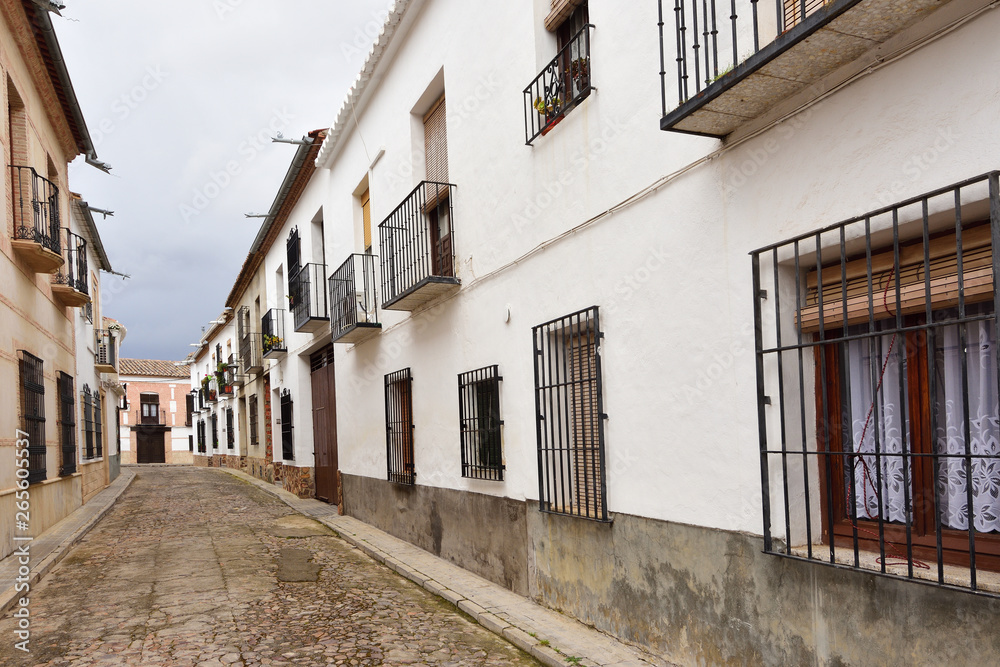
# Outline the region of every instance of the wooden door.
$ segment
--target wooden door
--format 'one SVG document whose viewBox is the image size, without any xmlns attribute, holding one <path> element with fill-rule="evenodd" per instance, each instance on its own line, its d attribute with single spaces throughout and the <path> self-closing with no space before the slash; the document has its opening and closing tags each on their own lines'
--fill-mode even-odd
<svg viewBox="0 0 1000 667">
<path fill-rule="evenodd" d="M 329 345 L 321 351 L 313 355 L 311 359 L 312 410 L 314 447 L 314 463 L 317 499 L 334 504 L 338 502 L 337 474 L 338 465 L 337 448 L 337 435 L 333 346 Z"/>
<path fill-rule="evenodd" d="M 156 432 L 137 431 L 137 463 L 165 463 L 164 434 L 162 431 Z"/>
</svg>

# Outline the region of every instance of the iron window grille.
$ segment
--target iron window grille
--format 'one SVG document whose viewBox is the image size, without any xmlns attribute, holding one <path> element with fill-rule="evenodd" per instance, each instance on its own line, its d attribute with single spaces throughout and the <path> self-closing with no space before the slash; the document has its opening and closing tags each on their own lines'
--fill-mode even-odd
<svg viewBox="0 0 1000 667">
<path fill-rule="evenodd" d="M 289 278 L 290 302 L 296 331 L 302 330 L 309 322 L 314 320 L 325 321 L 329 320 L 329 309 L 325 284 L 326 264 L 310 263 L 301 267 L 294 276 Z"/>
<path fill-rule="evenodd" d="M 379 224 L 383 307 L 387 308 L 402 297 L 432 281 L 452 285 L 459 283 L 455 274 L 454 259 L 453 190 L 456 186 L 446 183 L 423 181 Z"/>
<path fill-rule="evenodd" d="M 281 430 L 282 456 L 282 460 L 294 460 L 292 412 L 293 408 L 293 402 L 289 390 L 286 389 L 281 392 L 280 399 Z"/>
<path fill-rule="evenodd" d="M 57 381 L 60 405 L 61 442 L 62 464 L 60 470 L 60 476 L 66 476 L 71 475 L 76 472 L 75 411 L 75 394 L 73 377 L 61 371 Z"/>
<path fill-rule="evenodd" d="M 19 370 L 21 378 L 22 402 L 22 414 L 24 421 L 24 430 L 28 435 L 29 484 L 46 480 L 46 458 L 43 361 L 24 350 L 20 351 Z"/>
<path fill-rule="evenodd" d="M 27 240 L 35 242 L 57 254 L 61 254 L 61 243 L 58 187 L 49 180 L 39 175 L 34 168 L 25 166 L 11 166 L 12 184 L 14 191 L 14 239 L 19 240 Z"/>
<path fill-rule="evenodd" d="M 458 375 L 462 473 L 463 477 L 496 481 L 504 480 L 504 469 L 501 437 L 500 398 L 500 384 L 501 378 L 497 364 Z"/>
<path fill-rule="evenodd" d="M 89 294 L 88 275 L 87 243 L 82 237 L 66 229 L 65 263 L 54 279 L 54 284 L 65 285 L 83 294 Z"/>
<path fill-rule="evenodd" d="M 264 358 L 271 358 L 287 351 L 284 328 L 284 309 L 271 309 L 262 317 L 262 350 Z"/>
<path fill-rule="evenodd" d="M 82 393 L 82 406 L 84 422 L 84 442 L 85 446 L 84 455 L 85 460 L 91 460 L 95 458 L 94 435 L 93 396 L 89 385 L 85 384 Z"/>
<path fill-rule="evenodd" d="M 384 376 L 385 384 L 386 441 L 387 457 L 387 479 L 392 482 L 411 485 L 415 484 L 415 471 L 413 437 L 414 426 L 412 410 L 412 380 L 410 368 L 406 368 Z"/>
<path fill-rule="evenodd" d="M 117 369 L 117 353 L 115 343 L 115 338 L 109 330 L 95 330 L 96 343 L 95 354 L 95 360 L 97 365 L 112 367 Z"/>
<path fill-rule="evenodd" d="M 96 458 L 101 458 L 103 455 L 103 395 L 98 389 L 94 394 L 94 425 L 95 447 Z"/>
<path fill-rule="evenodd" d="M 206 423 L 204 419 L 198 421 L 197 429 L 198 443 L 198 452 L 202 454 L 206 453 Z"/>
<path fill-rule="evenodd" d="M 602 521 L 609 521 L 606 501 L 606 466 L 601 361 L 600 351 L 603 335 L 600 329 L 599 308 L 595 306 L 533 327 L 535 391 L 540 510 Z"/>
<path fill-rule="evenodd" d="M 219 449 L 218 424 L 218 416 L 216 412 L 211 415 L 211 433 L 212 447 L 213 451 Z"/>
<path fill-rule="evenodd" d="M 189 452 L 194 452 L 194 438 L 193 434 L 188 436 L 189 440 Z"/>
<path fill-rule="evenodd" d="M 233 408 L 226 408 L 227 448 L 231 450 L 234 449 L 235 438 Z"/>
<path fill-rule="evenodd" d="M 376 257 L 370 254 L 356 254 L 351 255 L 329 278 L 332 340 L 346 342 L 359 342 L 367 334 L 374 333 L 369 330 L 380 328 L 376 296 L 375 267 Z M 366 328 L 370 331 L 357 331 Z"/>
<path fill-rule="evenodd" d="M 192 416 L 195 411 L 195 403 L 193 394 L 190 393 L 185 396 L 186 410 L 185 426 L 190 427 L 192 424 Z"/>
<path fill-rule="evenodd" d="M 251 447 L 258 447 L 258 434 L 257 430 L 258 426 L 258 407 L 256 394 L 249 397 L 248 405 L 249 419 L 249 441 Z"/>
<path fill-rule="evenodd" d="M 538 136 L 543 135 L 562 120 L 567 113 L 582 102 L 592 92 L 591 75 L 590 31 L 596 26 L 586 23 L 562 43 L 558 53 L 523 91 L 526 140 L 526 145 L 530 145 Z"/>
<path fill-rule="evenodd" d="M 83 315 L 90 324 L 93 324 L 93 302 L 89 300 L 83 307 L 82 311 Z"/>
<path fill-rule="evenodd" d="M 781 556 L 980 591 L 978 570 L 1000 570 L 1000 450 L 1000 413 L 997 402 L 1000 374 L 996 355 L 997 327 L 1000 224 L 1000 172 L 988 173 L 752 252 L 759 432 L 765 551 Z"/>
</svg>

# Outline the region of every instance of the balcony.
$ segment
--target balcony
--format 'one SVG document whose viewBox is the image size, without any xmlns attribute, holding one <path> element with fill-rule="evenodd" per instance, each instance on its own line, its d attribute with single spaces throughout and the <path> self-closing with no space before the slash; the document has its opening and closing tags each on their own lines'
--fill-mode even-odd
<svg viewBox="0 0 1000 667">
<path fill-rule="evenodd" d="M 262 319 L 262 348 L 263 358 L 267 359 L 279 357 L 287 352 L 287 345 L 285 341 L 284 326 L 284 309 L 270 309 Z"/>
<path fill-rule="evenodd" d="M 263 368 L 263 362 L 262 351 L 263 347 L 262 340 L 262 334 L 258 333 L 246 333 L 241 340 L 240 351 L 240 360 L 245 373 L 251 375 L 261 372 Z"/>
<path fill-rule="evenodd" d="M 143 409 L 135 411 L 135 420 L 133 423 L 137 426 L 146 426 L 163 427 L 167 426 L 166 413 L 160 410 L 158 405 L 154 404 L 144 404 Z M 145 412 L 148 414 L 143 414 Z"/>
<path fill-rule="evenodd" d="M 526 144 L 530 146 L 535 139 L 548 133 L 573 108 L 585 99 L 591 91 L 590 30 L 595 27 L 588 23 L 571 39 L 524 90 Z"/>
<path fill-rule="evenodd" d="M 376 298 L 375 267 L 375 256 L 367 254 L 352 254 L 334 273 L 329 280 L 329 286 L 331 310 L 331 329 L 333 342 L 346 343 L 359 343 L 378 334 L 382 328 L 378 318 Z"/>
<path fill-rule="evenodd" d="M 11 166 L 14 226 L 14 236 L 12 240 L 12 248 L 33 271 L 40 273 L 55 273 L 65 262 L 61 253 L 59 206 L 59 194 L 57 186 L 47 179 L 39 176 L 33 168 L 22 166 Z"/>
<path fill-rule="evenodd" d="M 303 266 L 294 276 L 290 276 L 289 282 L 290 296 L 290 307 L 293 313 L 295 332 L 315 333 L 329 325 L 329 310 L 325 285 L 326 264 L 309 263 Z"/>
<path fill-rule="evenodd" d="M 203 399 L 205 403 L 209 404 L 217 402 L 219 397 L 219 383 L 215 375 L 209 375 L 202 379 L 201 383 Z"/>
<path fill-rule="evenodd" d="M 65 263 L 53 280 L 52 289 L 54 297 L 66 306 L 79 307 L 90 303 L 88 280 L 89 273 L 86 246 L 86 240 L 66 229 L 65 258 Z"/>
<path fill-rule="evenodd" d="M 411 311 L 435 299 L 458 290 L 461 281 L 455 276 L 453 249 L 453 191 L 456 185 L 425 181 L 419 184 L 407 197 L 379 226 L 382 253 L 381 270 L 383 308 L 387 310 Z"/>
<path fill-rule="evenodd" d="M 117 373 L 117 342 L 116 338 L 112 332 L 108 330 L 95 330 L 95 370 L 101 373 Z"/>
<path fill-rule="evenodd" d="M 239 359 L 235 354 L 231 354 L 228 360 L 227 367 L 224 374 L 224 383 L 234 387 L 238 387 L 243 386 L 246 382 L 246 375 L 242 373 L 242 366 Z"/>
<path fill-rule="evenodd" d="M 943 0 L 776 0 L 774 5 L 760 4 L 755 0 L 674 0 L 673 4 L 659 0 L 662 110 L 661 129 L 720 138 L 728 135 L 743 124 L 761 116 L 786 99 L 885 42 L 947 2 Z M 666 61 L 675 53 L 678 106 L 668 111 Z M 674 13 L 674 34 L 669 34 L 664 12 Z"/>
</svg>

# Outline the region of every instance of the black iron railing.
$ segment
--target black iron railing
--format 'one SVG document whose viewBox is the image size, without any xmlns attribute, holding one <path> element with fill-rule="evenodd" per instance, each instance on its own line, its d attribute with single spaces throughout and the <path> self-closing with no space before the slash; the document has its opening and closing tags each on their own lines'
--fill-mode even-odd
<svg viewBox="0 0 1000 667">
<path fill-rule="evenodd" d="M 325 286 L 326 276 L 326 264 L 310 263 L 301 267 L 296 274 L 289 279 L 290 295 L 290 307 L 293 314 L 295 330 L 299 330 L 312 320 L 320 320 L 325 321 L 329 319 L 329 310 Z"/>
<path fill-rule="evenodd" d="M 455 185 L 428 181 L 422 181 L 379 226 L 381 249 L 382 294 L 383 304 L 390 302 L 432 276 L 454 278 L 452 196 Z"/>
<path fill-rule="evenodd" d="M 61 270 L 54 278 L 54 283 L 68 286 L 83 294 L 89 294 L 88 279 L 88 265 L 86 240 L 66 228 L 66 239 L 64 256 L 66 261 Z"/>
<path fill-rule="evenodd" d="M 76 461 L 75 420 L 76 406 L 74 384 L 73 378 L 60 370 L 58 377 L 57 384 L 60 405 L 61 441 L 62 463 L 60 469 L 60 476 L 67 476 L 76 472 Z"/>
<path fill-rule="evenodd" d="M 285 339 L 284 326 L 284 315 L 285 311 L 282 309 L 271 309 L 262 317 L 262 351 L 264 358 L 287 352 L 287 344 Z"/>
<path fill-rule="evenodd" d="M 235 439 L 234 412 L 232 408 L 226 408 L 227 449 L 234 450 Z"/>
<path fill-rule="evenodd" d="M 413 434 L 414 426 L 412 408 L 412 378 L 410 369 L 407 368 L 384 376 L 385 382 L 386 445 L 387 455 L 387 481 L 403 484 L 414 485 L 416 476 L 414 457 Z"/>
<path fill-rule="evenodd" d="M 95 330 L 96 345 L 95 350 L 95 363 L 99 365 L 113 367 L 117 369 L 117 351 L 115 337 L 110 330 Z"/>
<path fill-rule="evenodd" d="M 281 434 L 282 460 L 294 461 L 293 431 L 293 401 L 289 390 L 286 389 L 281 392 L 280 397 Z"/>
<path fill-rule="evenodd" d="M 167 413 L 161 410 L 159 404 L 144 403 L 141 409 L 135 411 L 135 424 L 141 426 L 167 426 Z"/>
<path fill-rule="evenodd" d="M 197 427 L 197 437 L 198 453 L 202 454 L 206 453 L 207 431 L 206 420 L 199 420 Z"/>
<path fill-rule="evenodd" d="M 262 333 L 246 333 L 242 339 L 240 347 L 240 360 L 246 373 L 251 374 L 258 373 L 262 368 L 263 363 L 262 358 L 263 350 Z"/>
<path fill-rule="evenodd" d="M 57 254 L 61 254 L 61 245 L 58 186 L 38 174 L 33 167 L 11 166 L 14 210 L 14 239 L 19 240 L 29 240 L 39 244 Z"/>
<path fill-rule="evenodd" d="M 504 467 L 501 440 L 500 397 L 500 384 L 501 378 L 497 364 L 458 375 L 460 429 L 462 449 L 462 477 L 501 481 L 504 477 Z"/>
<path fill-rule="evenodd" d="M 989 173 L 752 252 L 759 443 L 766 553 L 979 590 L 979 570 L 1000 570 L 1000 455 L 995 444 L 1000 438 L 998 340 L 1000 254 L 993 243 L 1000 238 L 1000 172 Z"/>
<path fill-rule="evenodd" d="M 535 138 L 546 133 L 563 118 L 566 113 L 588 96 L 592 89 L 590 46 L 590 31 L 595 25 L 587 24 L 577 33 L 570 40 L 523 91 L 525 120 L 526 144 L 530 145 Z"/>
<path fill-rule="evenodd" d="M 790 43 L 800 39 L 821 26 L 821 17 L 810 18 L 824 7 L 830 13 L 832 3 L 821 0 L 777 0 L 762 3 L 757 0 L 659 0 L 659 20 L 661 67 L 661 94 L 663 102 L 663 115 L 667 115 L 667 53 L 673 44 L 676 56 L 678 104 L 683 104 L 720 80 L 742 63 L 782 36 Z M 674 15 L 675 34 L 672 39 L 665 32 L 671 10 Z M 842 11 L 859 0 L 838 3 L 836 11 Z"/>
<path fill-rule="evenodd" d="M 203 380 L 202 383 L 202 393 L 206 402 L 211 403 L 218 401 L 219 395 L 219 382 L 214 374 L 206 377 L 208 377 L 207 381 Z"/>
<path fill-rule="evenodd" d="M 357 326 L 375 326 L 379 324 L 377 308 L 375 274 L 375 256 L 368 254 L 352 254 L 333 274 L 329 280 L 329 289 L 331 309 L 331 321 L 332 339 L 336 340 Z"/>
<path fill-rule="evenodd" d="M 600 349 L 603 335 L 600 329 L 598 307 L 595 306 L 534 327 L 536 422 L 540 510 L 602 521 L 609 521 L 607 504 L 602 379 Z"/>
</svg>

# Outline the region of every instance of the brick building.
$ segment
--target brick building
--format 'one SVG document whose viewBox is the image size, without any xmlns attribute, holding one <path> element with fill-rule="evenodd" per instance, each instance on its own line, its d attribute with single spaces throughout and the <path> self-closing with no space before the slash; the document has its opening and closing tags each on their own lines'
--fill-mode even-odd
<svg viewBox="0 0 1000 667">
<path fill-rule="evenodd" d="M 133 359 L 122 358 L 120 362 L 120 378 L 125 390 L 124 403 L 120 406 L 122 462 L 127 464 L 148 463 L 191 464 L 193 445 L 191 423 L 192 397 L 190 393 L 191 386 L 186 366 L 177 366 L 173 361 Z"/>
</svg>

